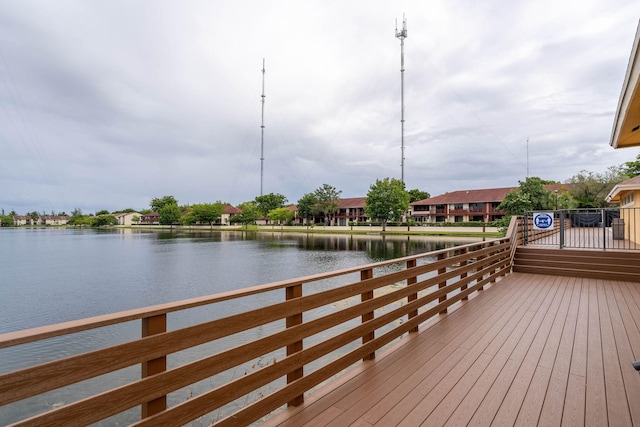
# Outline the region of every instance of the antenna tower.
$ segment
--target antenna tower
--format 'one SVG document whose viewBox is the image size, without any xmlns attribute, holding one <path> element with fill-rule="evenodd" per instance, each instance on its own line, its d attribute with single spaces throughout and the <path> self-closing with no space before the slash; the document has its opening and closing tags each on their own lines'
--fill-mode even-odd
<svg viewBox="0 0 640 427">
<path fill-rule="evenodd" d="M 262 79 L 262 89 L 261 102 L 262 106 L 261 117 L 261 158 L 260 156 L 261 164 L 261 172 L 260 191 L 260 195 L 263 196 L 263 185 L 264 163 L 264 128 L 265 130 L 264 121 L 264 116 L 265 94 L 265 60 L 263 57 Z"/>
<path fill-rule="evenodd" d="M 526 176 L 528 179 L 529 175 L 529 137 L 527 137 L 526 144 Z"/>
<path fill-rule="evenodd" d="M 401 52 L 401 121 L 401 180 L 404 184 L 404 160 L 405 162 L 404 147 L 404 102 L 404 40 L 407 36 L 407 23 L 403 13 L 402 29 L 398 32 L 397 19 L 396 22 L 396 27 L 395 36 L 400 40 Z"/>
</svg>

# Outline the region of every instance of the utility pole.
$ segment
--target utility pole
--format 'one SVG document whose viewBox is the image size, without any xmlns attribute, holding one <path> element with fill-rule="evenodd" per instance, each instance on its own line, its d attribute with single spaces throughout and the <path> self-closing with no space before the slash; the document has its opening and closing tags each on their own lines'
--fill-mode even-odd
<svg viewBox="0 0 640 427">
<path fill-rule="evenodd" d="M 401 180 L 404 184 L 404 163 L 405 159 L 404 150 L 404 85 L 404 40 L 407 36 L 407 31 L 406 20 L 403 14 L 402 30 L 398 31 L 397 20 L 396 21 L 396 29 L 395 36 L 400 39 L 401 51 L 401 116 Z"/>
<path fill-rule="evenodd" d="M 265 94 L 265 60 L 263 57 L 262 79 L 262 91 L 261 100 L 262 108 L 261 117 L 262 115 L 261 122 L 261 170 L 260 193 L 261 197 L 263 194 L 263 185 L 264 163 L 264 128 L 265 130 L 264 121 L 264 116 Z"/>
</svg>

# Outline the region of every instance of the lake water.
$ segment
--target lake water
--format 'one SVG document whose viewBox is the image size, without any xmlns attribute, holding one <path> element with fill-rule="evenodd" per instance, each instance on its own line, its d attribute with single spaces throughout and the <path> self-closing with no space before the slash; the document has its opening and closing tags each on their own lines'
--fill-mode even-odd
<svg viewBox="0 0 640 427">
<path fill-rule="evenodd" d="M 357 266 L 408 255 L 427 252 L 473 241 L 478 239 L 448 239 L 411 236 L 290 234 L 275 230 L 271 233 L 239 232 L 221 232 L 149 231 L 130 229 L 0 228 L 0 333 L 8 332 L 184 299 L 343 268 Z M 0 373 L 66 355 L 70 344 L 62 340 L 54 340 L 45 344 L 39 343 L 20 349 L 0 351 Z M 97 333 L 92 332 L 80 343 L 74 343 L 76 350 L 85 350 L 120 341 L 117 336 L 123 331 Z M 27 408 L 19 407 L 9 412 L 0 407 L 0 424 L 5 424 Z M 44 404 L 36 399 L 26 406 L 41 408 Z M 53 396 L 51 401 L 66 400 L 68 397 Z"/>
</svg>

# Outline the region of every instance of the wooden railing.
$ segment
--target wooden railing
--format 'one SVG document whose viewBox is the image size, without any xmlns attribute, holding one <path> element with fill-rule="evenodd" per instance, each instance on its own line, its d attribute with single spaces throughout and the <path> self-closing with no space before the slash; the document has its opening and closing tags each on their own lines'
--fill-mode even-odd
<svg viewBox="0 0 640 427">
<path fill-rule="evenodd" d="M 0 349 L 12 348 L 56 337 L 67 339 L 70 346 L 74 345 L 74 334 L 134 321 L 141 322 L 142 337 L 133 340 L 10 372 L 0 375 L 0 412 L 26 399 L 136 365 L 141 367 L 141 378 L 131 378 L 124 384 L 75 401 L 54 405 L 35 404 L 44 411 L 21 421 L 9 420 L 17 425 L 87 425 L 139 407 L 134 425 L 181 425 L 197 419 L 216 425 L 247 425 L 286 405 L 298 405 L 303 402 L 305 393 L 355 363 L 375 358 L 376 351 L 405 334 L 415 332 L 421 324 L 441 315 L 510 271 L 512 239 L 509 234 L 506 238 L 470 244 L 404 258 L 263 285 L 209 296 L 0 335 Z M 248 297 L 253 307 L 219 318 L 172 330 L 168 324 L 174 314 L 222 302 L 238 306 L 246 303 Z M 204 344 L 216 347 L 199 359 L 180 364 L 169 360 L 175 354 Z M 198 391 L 169 405 L 166 397 L 190 386 Z M 328 279 L 341 281 L 342 285 L 331 287 L 322 284 Z M 264 304 L 265 295 L 277 295 L 269 304 Z M 227 339 L 248 333 L 247 339 Z M 205 387 L 195 387 L 205 379 Z M 269 363 L 255 363 L 266 358 Z"/>
</svg>

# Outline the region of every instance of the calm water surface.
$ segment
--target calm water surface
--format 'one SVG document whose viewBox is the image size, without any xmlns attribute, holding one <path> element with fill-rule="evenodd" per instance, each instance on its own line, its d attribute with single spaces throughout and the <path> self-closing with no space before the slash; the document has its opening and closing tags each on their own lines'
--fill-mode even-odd
<svg viewBox="0 0 640 427">
<path fill-rule="evenodd" d="M 216 293 L 409 255 L 427 252 L 473 241 L 478 239 L 443 240 L 417 236 L 341 235 L 294 234 L 288 233 L 222 232 L 162 232 L 125 229 L 104 230 L 60 228 L 18 228 L 0 230 L 0 333 L 18 330 Z M 67 355 L 73 346 L 74 352 L 85 351 L 125 340 L 124 336 L 139 335 L 139 322 L 98 332 L 89 331 L 72 343 L 64 339 L 53 339 L 14 349 L 0 351 L 0 373 Z M 81 386 L 28 402 L 6 412 L 0 406 L 0 424 L 16 419 L 25 412 L 37 412 L 52 405 L 99 391 L 96 387 Z M 131 373 L 124 372 L 112 381 L 101 381 L 106 387 L 140 374 L 135 368 Z M 177 357 L 192 359 L 201 355 L 193 353 Z M 181 326 L 178 318 L 170 329 Z"/>
<path fill-rule="evenodd" d="M 0 229 L 0 333 L 200 296 L 286 279 L 430 251 L 468 242 L 470 240 L 444 241 L 423 237 L 397 236 L 393 237 L 278 233 L 214 232 L 147 232 L 128 229 L 103 230 L 55 228 L 20 228 L 16 229 Z"/>
</svg>

